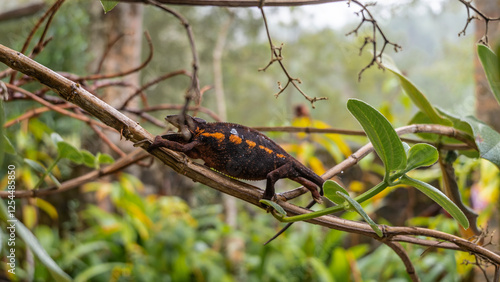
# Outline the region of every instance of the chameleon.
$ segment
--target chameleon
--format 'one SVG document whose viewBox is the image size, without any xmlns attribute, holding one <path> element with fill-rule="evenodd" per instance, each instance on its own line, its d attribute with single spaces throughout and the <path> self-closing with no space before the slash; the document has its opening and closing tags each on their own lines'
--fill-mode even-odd
<svg viewBox="0 0 500 282">
<path fill-rule="evenodd" d="M 294 158 L 270 138 L 256 130 L 249 127 L 233 123 L 219 122 L 207 122 L 203 119 L 186 115 L 169 115 L 164 119 L 177 128 L 179 132 L 156 136 L 148 151 L 163 147 L 175 151 L 181 152 L 193 159 L 202 159 L 205 165 L 223 174 L 237 179 L 248 180 L 266 180 L 266 187 L 262 198 L 271 201 L 275 194 L 275 183 L 280 179 L 287 178 L 301 184 L 310 191 L 315 202 L 321 203 L 323 194 L 322 187 L 325 180 Z M 180 131 L 182 127 L 187 127 L 189 132 L 187 140 Z M 185 122 L 186 126 L 181 126 L 181 121 Z"/>
</svg>

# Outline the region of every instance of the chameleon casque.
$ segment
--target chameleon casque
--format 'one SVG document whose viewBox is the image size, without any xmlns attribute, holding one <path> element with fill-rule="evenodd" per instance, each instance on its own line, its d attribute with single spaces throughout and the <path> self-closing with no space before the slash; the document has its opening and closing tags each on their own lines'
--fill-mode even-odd
<svg viewBox="0 0 500 282">
<path fill-rule="evenodd" d="M 185 116 L 187 127 L 191 134 L 190 140 L 185 140 L 181 133 L 172 133 L 156 137 L 148 149 L 148 151 L 163 147 L 176 151 L 185 153 L 190 158 L 203 160 L 207 166 L 219 172 L 238 179 L 249 180 L 267 180 L 263 199 L 271 200 L 275 194 L 274 184 L 280 179 L 288 178 L 301 184 L 311 191 L 312 196 L 315 201 L 321 203 L 323 179 L 298 161 L 272 140 L 258 131 L 242 125 L 231 123 L 219 122 L 207 123 L 204 119 Z M 164 119 L 180 130 L 181 126 L 180 121 L 183 120 L 180 115 L 169 115 Z M 317 187 L 321 188 L 319 193 Z"/>
</svg>

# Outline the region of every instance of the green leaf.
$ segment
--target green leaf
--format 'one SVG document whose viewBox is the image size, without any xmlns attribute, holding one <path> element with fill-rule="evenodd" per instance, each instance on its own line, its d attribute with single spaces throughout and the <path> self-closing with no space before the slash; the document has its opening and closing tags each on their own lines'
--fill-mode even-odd
<svg viewBox="0 0 500 282">
<path fill-rule="evenodd" d="M 61 141 L 57 143 L 58 152 L 60 157 L 62 158 L 66 158 L 70 160 L 75 163 L 80 164 L 83 162 L 83 157 L 79 150 L 74 147 L 70 144 L 64 141 Z"/>
<path fill-rule="evenodd" d="M 263 199 L 262 198 L 259 202 L 271 207 L 275 209 L 280 215 L 285 216 L 286 216 L 286 212 L 285 211 L 281 206 L 274 202 L 269 200 Z"/>
<path fill-rule="evenodd" d="M 433 164 L 438 160 L 439 156 L 438 152 L 436 148 L 428 144 L 422 143 L 413 145 L 408 152 L 407 168 L 405 168 L 405 172 L 424 166 L 429 166 Z"/>
<path fill-rule="evenodd" d="M 96 158 L 99 164 L 110 164 L 114 163 L 114 161 L 113 157 L 107 154 L 99 153 L 98 152 Z"/>
<path fill-rule="evenodd" d="M 10 140 L 5 135 L 3 136 L 4 140 L 3 146 L 4 152 L 10 154 L 15 155 L 16 153 L 15 149 Z"/>
<path fill-rule="evenodd" d="M 61 184 L 58 180 L 52 173 L 48 173 L 48 175 L 52 181 L 53 181 L 56 186 L 56 187 L 60 187 L 61 185 Z"/>
<path fill-rule="evenodd" d="M 483 158 L 488 160 L 496 165 L 500 168 L 500 134 L 489 126 L 478 120 L 472 116 L 468 116 L 466 119 L 472 127 L 474 134 L 474 139 L 477 146 L 479 150 L 479 155 Z"/>
<path fill-rule="evenodd" d="M 15 224 L 16 234 L 36 256 L 45 267 L 47 268 L 54 279 L 54 281 L 71 281 L 71 277 L 62 270 L 47 253 L 41 245 L 38 240 L 31 232 L 22 222 L 15 218 L 11 218 L 8 212 L 4 202 L 0 200 L 0 219 L 8 225 Z M 6 220 L 15 220 L 15 222 L 9 222 Z"/>
<path fill-rule="evenodd" d="M 438 204 L 450 214 L 454 219 L 458 221 L 460 225 L 466 229 L 469 228 L 469 223 L 467 218 L 464 214 L 446 195 L 436 188 L 429 184 L 409 177 L 405 175 L 403 175 L 400 180 L 400 183 L 412 186 L 416 188 L 426 195 Z"/>
<path fill-rule="evenodd" d="M 407 78 L 403 75 L 395 65 L 393 61 L 388 57 L 384 57 L 384 67 L 385 67 L 399 78 L 401 85 L 405 92 L 419 109 L 429 117 L 432 123 L 450 126 L 453 124 L 447 118 L 443 118 L 431 104 L 423 93 Z"/>
<path fill-rule="evenodd" d="M 118 1 L 106 0 L 102 0 L 100 1 L 105 13 L 107 13 L 113 9 L 119 2 Z"/>
<path fill-rule="evenodd" d="M 345 203 L 345 199 L 342 197 L 338 196 L 336 192 L 340 191 L 341 192 L 346 194 L 349 195 L 347 191 L 336 182 L 331 180 L 328 180 L 323 183 L 324 196 L 333 202 L 338 205 L 342 205 Z"/>
<path fill-rule="evenodd" d="M 43 174 L 47 171 L 46 170 L 42 165 L 37 162 L 33 160 L 27 159 L 25 157 L 24 162 L 27 164 L 36 171 L 42 174 Z"/>
<path fill-rule="evenodd" d="M 348 202 L 349 202 L 350 206 L 349 210 L 355 211 L 356 212 L 362 216 L 365 221 L 366 221 L 379 237 L 383 237 L 383 233 L 382 232 L 378 226 L 368 215 L 357 201 L 353 199 L 347 194 L 344 193 L 340 191 L 336 191 L 337 195 L 343 198 Z"/>
<path fill-rule="evenodd" d="M 356 99 L 350 99 L 347 103 L 347 107 L 351 113 L 359 122 L 373 145 L 375 150 L 385 165 L 386 174 L 385 179 L 387 179 L 390 172 L 395 170 L 404 169 L 406 166 L 406 155 L 404 147 L 399 137 L 387 119 L 374 108 L 366 103 Z"/>
<path fill-rule="evenodd" d="M 490 49 L 486 45 L 478 44 L 477 48 L 478 56 L 480 60 L 484 70 L 491 89 L 498 103 L 500 103 L 500 63 L 499 59 L 495 53 Z"/>
<path fill-rule="evenodd" d="M 87 166 L 88 167 L 92 168 L 96 168 L 96 164 L 95 166 L 96 161 L 96 157 L 90 152 L 86 150 L 82 150 L 79 152 L 81 152 L 83 159 L 83 164 Z"/>
</svg>

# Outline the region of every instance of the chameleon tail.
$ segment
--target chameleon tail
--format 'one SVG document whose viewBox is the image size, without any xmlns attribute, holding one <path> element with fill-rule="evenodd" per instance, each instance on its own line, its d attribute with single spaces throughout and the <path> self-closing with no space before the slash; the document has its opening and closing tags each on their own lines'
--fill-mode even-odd
<svg viewBox="0 0 500 282">
<path fill-rule="evenodd" d="M 272 241 L 288 229 L 294 222 L 291 222 L 289 223 L 279 231 L 270 239 L 266 242 L 263 244 L 266 245 Z M 304 208 L 308 209 L 311 208 L 317 202 L 313 200 Z"/>
</svg>

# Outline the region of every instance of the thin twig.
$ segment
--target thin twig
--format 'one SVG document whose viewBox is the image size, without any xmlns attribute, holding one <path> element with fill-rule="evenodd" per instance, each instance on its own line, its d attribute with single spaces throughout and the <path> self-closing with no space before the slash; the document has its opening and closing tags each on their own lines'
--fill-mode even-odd
<svg viewBox="0 0 500 282">
<path fill-rule="evenodd" d="M 75 80 L 79 81 L 90 80 L 97 80 L 113 78 L 118 77 L 122 77 L 127 75 L 138 71 L 144 68 L 151 60 L 153 56 L 153 52 L 154 50 L 150 35 L 146 30 L 144 33 L 149 49 L 149 54 L 145 61 L 140 65 L 136 67 L 129 70 L 117 73 L 107 74 L 96 74 L 80 77 L 77 78 L 79 79 L 72 79 Z"/>
<path fill-rule="evenodd" d="M 30 110 L 19 116 L 8 121 L 4 124 L 4 128 L 7 128 L 24 120 L 32 118 L 37 116 L 45 112 L 52 111 L 52 109 L 48 107 L 40 107 L 42 108 L 37 108 Z M 76 107 L 78 107 L 72 104 L 68 103 L 67 104 L 59 105 L 57 106 L 61 109 L 67 109 Z"/>
<path fill-rule="evenodd" d="M 179 70 L 171 72 L 158 77 L 145 84 L 140 88 L 136 90 L 137 91 L 133 93 L 123 102 L 122 106 L 121 106 L 117 108 L 121 109 L 125 108 L 130 101 L 136 96 L 143 93 L 146 89 L 164 80 L 180 75 L 185 75 L 191 77 L 192 77 L 190 73 L 185 70 Z"/>
<path fill-rule="evenodd" d="M 41 16 L 35 25 L 31 30 L 24 43 L 22 48 L 20 52 L 25 53 L 35 33 L 47 17 L 52 17 L 55 13 L 60 7 L 65 0 L 58 0 Z M 18 72 L 14 71 L 10 73 L 11 77 L 10 79 L 10 83 L 13 84 L 15 77 L 17 73 Z M 46 30 L 48 27 L 48 23 L 45 28 Z"/>
<path fill-rule="evenodd" d="M 382 63 L 382 57 L 387 46 L 388 45 L 392 45 L 395 52 L 402 50 L 401 46 L 393 42 L 389 41 L 384 33 L 371 13 L 368 8 L 370 6 L 374 6 L 376 3 L 371 3 L 363 4 L 357 0 L 351 0 L 346 2 L 350 7 L 350 3 L 354 3 L 362 8 L 359 12 L 355 12 L 356 15 L 361 16 L 361 21 L 356 28 L 346 34 L 346 36 L 353 34 L 357 35 L 361 27 L 366 23 L 370 23 L 372 26 L 372 32 L 371 36 L 365 37 L 364 42 L 360 48 L 360 55 L 364 48 L 364 47 L 371 44 L 373 48 L 372 53 L 372 58 L 370 62 L 358 73 L 358 79 L 360 82 L 363 72 L 372 66 L 376 64 L 379 69 L 385 69 Z M 382 48 L 378 52 L 377 47 L 377 34 L 381 36 L 383 40 Z"/>
<path fill-rule="evenodd" d="M 310 97 L 297 85 L 303 82 L 298 78 L 293 78 L 289 73 L 284 65 L 282 61 L 283 57 L 281 53 L 282 52 L 283 44 L 279 47 L 277 47 L 273 44 L 268 25 L 266 17 L 263 6 L 264 6 L 264 0 L 262 0 L 259 6 L 264 23 L 265 28 L 270 47 L 271 53 L 271 58 L 268 64 L 263 68 L 259 69 L 259 71 L 264 71 L 275 62 L 278 62 L 282 70 L 287 77 L 288 80 L 284 88 L 279 81 L 278 84 L 279 91 L 273 95 L 277 98 L 291 83 L 305 98 L 311 103 L 312 108 L 315 108 L 314 103 L 320 100 L 327 100 L 327 97 Z"/>
<path fill-rule="evenodd" d="M 466 23 L 464 28 L 458 34 L 458 36 L 464 35 L 465 37 L 466 31 L 466 30 L 471 22 L 474 20 L 478 20 L 482 19 L 484 20 L 485 32 L 483 36 L 479 41 L 479 42 L 484 44 L 488 46 L 489 42 L 488 41 L 488 35 L 489 23 L 492 21 L 500 21 L 500 17 L 494 18 L 486 16 L 483 12 L 472 6 L 472 0 L 471 1 L 461 0 L 457 0 L 460 2 L 466 7 L 467 15 Z M 476 14 L 471 16 L 470 10 L 471 10 Z"/>
</svg>

